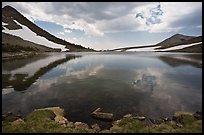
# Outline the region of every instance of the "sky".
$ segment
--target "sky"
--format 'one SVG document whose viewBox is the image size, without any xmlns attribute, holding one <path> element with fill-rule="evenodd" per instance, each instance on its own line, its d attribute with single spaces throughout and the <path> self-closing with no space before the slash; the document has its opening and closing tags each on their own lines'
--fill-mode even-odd
<svg viewBox="0 0 204 135">
<path fill-rule="evenodd" d="M 202 35 L 202 2 L 2 2 L 2 8 L 7 5 L 9 5 L 13 7 L 31 21 L 43 29 L 56 36 L 69 42 L 82 45 L 82 46 L 92 48 L 96 50 L 103 50 L 134 46 L 154 45 L 177 33 L 192 36 L 198 36 Z"/>
</svg>

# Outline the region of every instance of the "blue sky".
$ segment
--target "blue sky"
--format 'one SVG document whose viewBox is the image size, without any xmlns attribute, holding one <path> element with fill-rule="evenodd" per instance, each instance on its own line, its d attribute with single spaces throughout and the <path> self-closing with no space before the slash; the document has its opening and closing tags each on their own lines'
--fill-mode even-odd
<svg viewBox="0 0 204 135">
<path fill-rule="evenodd" d="M 1 6 L 10 5 L 16 9 L 26 17 L 40 27 L 54 35 L 60 38 L 73 43 L 79 44 L 86 47 L 90 47 L 97 50 L 102 49 L 109 49 L 132 46 L 151 45 L 158 43 L 174 34 L 178 33 L 186 35 L 197 36 L 202 35 L 202 2 L 120 2 L 53 2 L 3 2 Z"/>
</svg>

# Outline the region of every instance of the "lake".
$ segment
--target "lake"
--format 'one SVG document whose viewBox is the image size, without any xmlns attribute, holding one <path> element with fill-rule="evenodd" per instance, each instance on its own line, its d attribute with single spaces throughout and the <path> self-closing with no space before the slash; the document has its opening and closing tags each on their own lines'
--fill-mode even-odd
<svg viewBox="0 0 204 135">
<path fill-rule="evenodd" d="M 178 53 L 156 52 L 103 52 L 83 53 L 66 52 L 62 53 L 47 53 L 24 59 L 6 61 L 2 62 L 2 113 L 10 111 L 25 116 L 36 108 L 42 108 L 46 107 L 59 106 L 65 109 L 67 120 L 85 122 L 89 124 L 97 123 L 105 128 L 110 123 L 94 119 L 89 114 L 100 106 L 103 112 L 112 112 L 114 115 L 114 120 L 121 117 L 126 114 L 131 113 L 135 115 L 141 115 L 152 118 L 159 118 L 163 116 L 171 117 L 175 111 L 187 111 L 194 112 L 202 109 L 202 67 L 200 63 L 202 60 L 202 54 Z"/>
</svg>

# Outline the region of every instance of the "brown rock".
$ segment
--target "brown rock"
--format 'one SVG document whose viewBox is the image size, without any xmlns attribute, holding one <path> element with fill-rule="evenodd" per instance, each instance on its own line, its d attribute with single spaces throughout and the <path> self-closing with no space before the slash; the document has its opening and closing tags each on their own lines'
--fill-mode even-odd
<svg viewBox="0 0 204 135">
<path fill-rule="evenodd" d="M 61 116 L 56 116 L 54 119 L 54 120 L 62 125 L 69 123 L 68 122 L 68 121 L 65 117 Z"/>
<path fill-rule="evenodd" d="M 87 124 L 80 122 L 75 122 L 75 124 L 74 122 L 75 128 L 82 129 L 89 129 L 89 126 Z"/>
<path fill-rule="evenodd" d="M 193 114 L 189 112 L 183 112 L 177 111 L 179 112 L 175 112 L 172 119 L 173 120 L 178 123 L 182 123 L 183 116 L 187 115 L 192 116 L 193 116 Z"/>
<path fill-rule="evenodd" d="M 101 130 L 98 124 L 97 123 L 93 125 L 91 125 L 92 129 L 96 132 L 99 132 Z"/>
<path fill-rule="evenodd" d="M 199 120 L 202 120 L 202 112 L 197 112 L 193 114 L 194 117 Z"/>
<path fill-rule="evenodd" d="M 122 117 L 124 118 L 131 118 L 132 116 L 132 114 L 127 114 Z"/>
<path fill-rule="evenodd" d="M 68 121 L 68 124 L 67 122 L 66 127 L 74 128 L 73 127 L 75 126 L 73 122 Z"/>
<path fill-rule="evenodd" d="M 16 120 L 11 123 L 13 125 L 11 126 L 16 126 L 20 124 L 24 124 L 25 123 L 24 120 L 19 118 L 19 119 Z"/>
<path fill-rule="evenodd" d="M 113 114 L 111 113 L 98 112 L 102 109 L 101 108 L 97 108 L 94 112 L 91 113 L 91 117 L 92 116 L 99 119 L 109 120 L 113 120 Z"/>
<path fill-rule="evenodd" d="M 137 119 L 141 121 L 145 120 L 145 117 L 143 116 L 136 116 L 132 118 Z"/>
</svg>

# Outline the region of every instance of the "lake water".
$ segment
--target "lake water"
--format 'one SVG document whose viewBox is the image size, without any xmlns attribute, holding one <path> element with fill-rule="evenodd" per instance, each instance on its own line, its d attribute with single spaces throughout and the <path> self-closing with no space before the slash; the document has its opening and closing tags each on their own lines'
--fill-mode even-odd
<svg viewBox="0 0 204 135">
<path fill-rule="evenodd" d="M 114 115 L 114 120 L 126 114 L 130 113 L 144 116 L 156 119 L 163 116 L 171 117 L 175 111 L 187 111 L 194 112 L 202 109 L 202 66 L 198 63 L 202 62 L 202 54 L 175 53 L 157 52 L 132 52 L 76 53 L 70 53 L 53 53 L 40 55 L 30 58 L 20 60 L 6 61 L 2 62 L 2 113 L 10 111 L 25 116 L 34 109 L 55 106 L 59 106 L 65 109 L 68 120 L 85 122 L 89 124 L 97 123 L 101 126 L 105 128 L 108 123 L 92 118 L 89 114 L 100 106 L 103 112 L 112 112 Z"/>
</svg>

